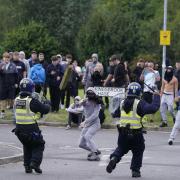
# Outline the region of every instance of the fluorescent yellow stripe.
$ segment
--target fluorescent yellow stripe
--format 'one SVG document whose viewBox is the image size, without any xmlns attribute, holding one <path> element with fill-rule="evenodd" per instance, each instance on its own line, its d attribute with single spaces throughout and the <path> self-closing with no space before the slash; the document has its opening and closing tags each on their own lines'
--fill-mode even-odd
<svg viewBox="0 0 180 180">
<path fill-rule="evenodd" d="M 18 122 L 17 120 L 16 124 L 19 124 L 24 125 L 25 124 L 26 125 L 35 124 L 35 122 Z"/>
<path fill-rule="evenodd" d="M 18 99 L 18 101 L 26 100 L 26 106 L 24 108 L 26 109 L 15 109 L 16 121 L 17 124 L 35 124 L 37 119 L 41 118 L 40 117 L 40 114 L 38 113 L 36 114 L 31 111 L 29 105 L 32 99 L 28 97 L 23 99 L 22 99 L 18 97 L 17 99 L 16 97 L 15 103 Z"/>
</svg>

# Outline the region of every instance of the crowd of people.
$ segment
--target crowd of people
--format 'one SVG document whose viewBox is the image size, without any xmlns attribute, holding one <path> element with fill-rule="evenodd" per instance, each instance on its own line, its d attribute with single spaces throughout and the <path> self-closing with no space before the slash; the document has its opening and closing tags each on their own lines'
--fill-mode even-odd
<svg viewBox="0 0 180 180">
<path fill-rule="evenodd" d="M 107 68 L 100 62 L 97 53 L 93 53 L 90 59 L 86 60 L 83 67 L 78 66 L 78 61 L 73 58 L 71 54 L 68 54 L 64 56 L 58 54 L 51 57 L 51 61 L 45 60 L 45 55 L 41 52 L 32 51 L 31 57 L 27 60 L 24 52 L 5 52 L 2 59 L 0 62 L 0 109 L 1 111 L 0 118 L 4 118 L 6 109 L 10 109 L 13 108 L 13 102 L 19 91 L 19 84 L 22 79 L 28 77 L 35 83 L 35 91 L 38 93 L 42 92 L 45 97 L 47 96 L 47 89 L 49 89 L 51 108 L 51 112 L 57 112 L 61 109 L 66 109 L 69 114 L 69 120 L 68 127 L 71 127 L 72 111 L 72 107 L 74 108 L 79 101 L 78 92 L 79 87 L 83 84 L 85 91 L 90 87 L 98 86 L 126 88 L 130 82 L 138 82 L 141 86 L 143 90 L 143 99 L 150 104 L 152 101 L 153 89 L 156 88 L 160 90 L 162 98 L 161 99 L 161 105 L 160 109 L 162 120 L 161 128 L 167 126 L 166 112 L 168 109 L 172 116 L 173 120 L 175 120 L 175 115 L 173 105 L 173 100 L 177 93 L 178 93 L 180 81 L 180 62 L 176 62 L 176 67 L 174 68 L 168 65 L 166 68 L 165 75 L 163 79 L 160 77 L 161 71 L 160 66 L 152 61 L 144 61 L 143 59 L 139 59 L 136 66 L 132 71 L 128 65 L 128 61 L 123 61 L 118 55 L 112 55 L 108 61 L 109 64 Z M 66 86 L 63 90 L 60 90 L 60 84 L 68 66 L 71 66 L 71 73 L 67 81 Z M 73 110 L 76 114 L 77 119 L 75 121 L 81 124 L 79 119 L 82 115 Z M 109 105 L 109 101 L 108 97 L 105 97 L 105 104 L 107 108 Z M 70 105 L 70 97 L 75 98 L 74 105 Z M 119 112 L 118 108 L 114 116 L 118 117 Z M 153 116 L 149 118 L 153 121 Z"/>
<path fill-rule="evenodd" d="M 43 173 L 40 167 L 42 161 L 45 141 L 38 126 L 37 120 L 51 110 L 51 112 L 58 112 L 60 108 L 62 109 L 66 108 L 68 115 L 68 121 L 67 130 L 71 128 L 72 122 L 76 123 L 82 129 L 79 142 L 79 147 L 90 152 L 86 159 L 90 161 L 100 161 L 100 156 L 101 152 L 92 139 L 100 128 L 104 118 L 104 105 L 109 106 L 109 99 L 105 96 L 105 104 L 103 98 L 98 95 L 94 87 L 113 87 L 126 89 L 126 96 L 123 100 L 119 97 L 119 103 L 112 115 L 114 117 L 118 117 L 119 121 L 117 125 L 118 131 L 118 145 L 114 152 L 110 155 L 110 159 L 106 169 L 107 173 L 112 173 L 123 156 L 131 150 L 133 154 L 131 164 L 132 177 L 141 177 L 141 173 L 140 169 L 142 165 L 143 155 L 145 149 L 144 136 L 143 138 L 144 129 L 142 121 L 144 117 L 150 116 L 150 120 L 155 120 L 152 113 L 156 113 L 160 109 L 162 121 L 159 127 L 164 127 L 168 126 L 168 122 L 166 112 L 169 111 L 174 122 L 174 126 L 168 141 L 168 145 L 172 145 L 180 128 L 180 88 L 180 62 L 176 62 L 176 68 L 168 64 L 162 77 L 160 76 L 161 72 L 158 65 L 151 61 L 146 61 L 140 59 L 133 71 L 129 68 L 128 63 L 116 55 L 112 55 L 109 59 L 109 65 L 107 71 L 100 62 L 98 58 L 98 54 L 93 53 L 90 59 L 85 61 L 85 65 L 82 69 L 69 53 L 65 56 L 58 54 L 51 57 L 51 62 L 45 61 L 45 56 L 42 52 L 38 53 L 33 51 L 30 58 L 26 60 L 24 51 L 18 52 L 5 52 L 0 63 L 0 108 L 1 112 L 0 117 L 4 119 L 6 109 L 13 109 L 16 127 L 13 131 L 23 145 L 24 161 L 25 173 L 31 173 L 34 171 L 39 174 Z M 49 89 L 50 104 L 35 98 L 35 94 L 46 98 Z M 80 81 L 84 87 L 85 97 L 83 100 L 78 94 L 80 85 Z M 177 112 L 175 115 L 174 106 L 174 99 L 177 103 Z M 70 97 L 74 97 L 74 102 L 70 106 Z"/>
</svg>

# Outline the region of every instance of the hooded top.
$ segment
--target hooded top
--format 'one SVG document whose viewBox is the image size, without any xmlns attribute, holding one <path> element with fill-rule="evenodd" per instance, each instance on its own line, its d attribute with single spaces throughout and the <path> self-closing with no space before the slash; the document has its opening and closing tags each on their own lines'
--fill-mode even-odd
<svg viewBox="0 0 180 180">
<path fill-rule="evenodd" d="M 96 102 L 90 100 L 86 100 L 83 104 L 84 109 L 85 123 L 85 127 L 88 127 L 93 125 L 94 124 L 98 124 L 100 125 L 99 113 L 101 108 L 101 104 L 97 104 Z"/>
<path fill-rule="evenodd" d="M 42 64 L 35 64 L 30 70 L 30 72 L 28 76 L 28 78 L 32 79 L 32 81 L 36 84 L 44 84 L 46 79 L 46 76 L 44 68 L 43 69 Z"/>
</svg>

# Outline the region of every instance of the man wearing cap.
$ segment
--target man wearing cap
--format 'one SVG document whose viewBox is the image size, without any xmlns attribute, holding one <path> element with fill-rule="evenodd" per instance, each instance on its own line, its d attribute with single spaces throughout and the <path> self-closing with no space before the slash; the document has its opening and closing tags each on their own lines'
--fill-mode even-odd
<svg viewBox="0 0 180 180">
<path fill-rule="evenodd" d="M 104 85 L 103 83 L 104 86 L 109 86 L 107 87 L 112 86 L 112 82 L 111 81 L 113 78 L 115 68 L 117 64 L 116 59 L 117 58 L 116 55 L 112 55 L 109 59 L 109 72 L 107 77 L 104 81 Z"/>
<path fill-rule="evenodd" d="M 167 110 L 168 110 L 173 118 L 174 123 L 175 121 L 175 115 L 173 106 L 174 104 L 174 97 L 178 96 L 177 95 L 178 89 L 178 81 L 176 77 L 174 75 L 173 68 L 172 66 L 168 66 L 166 69 L 165 73 L 164 78 L 162 81 L 161 92 L 161 102 L 160 111 L 162 119 L 162 124 L 161 122 L 160 127 L 166 127 L 168 126 L 167 122 L 167 118 L 166 114 Z"/>
<path fill-rule="evenodd" d="M 35 63 L 36 65 L 36 62 L 38 58 L 37 56 L 37 52 L 36 51 L 32 51 L 30 59 L 28 59 L 30 67 L 32 67 Z"/>
<path fill-rule="evenodd" d="M 38 56 L 39 62 L 41 64 L 45 71 L 45 77 L 48 77 L 47 76 L 47 68 L 49 64 L 48 63 L 45 59 L 44 53 L 40 52 Z M 43 95 L 46 96 L 47 94 L 47 78 L 46 78 L 45 85 L 44 83 L 43 90 Z"/>
</svg>

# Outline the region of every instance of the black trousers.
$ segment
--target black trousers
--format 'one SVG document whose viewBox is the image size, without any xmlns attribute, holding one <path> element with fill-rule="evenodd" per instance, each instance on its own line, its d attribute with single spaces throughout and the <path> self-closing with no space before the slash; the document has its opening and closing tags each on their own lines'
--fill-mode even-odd
<svg viewBox="0 0 180 180">
<path fill-rule="evenodd" d="M 70 86 L 69 88 L 67 87 L 66 89 L 61 91 L 61 103 L 63 106 L 65 102 L 65 107 L 68 108 L 70 104 L 70 100 L 71 92 Z M 65 101 L 65 96 L 66 98 L 66 104 Z"/>
<path fill-rule="evenodd" d="M 152 102 L 153 97 L 153 93 L 149 92 L 144 92 L 143 94 L 143 98 L 147 103 L 151 104 Z"/>
<path fill-rule="evenodd" d="M 132 158 L 131 162 L 131 166 L 130 169 L 133 170 L 140 170 L 140 169 L 142 165 L 143 153 L 145 149 L 145 145 L 144 140 L 143 133 L 136 133 L 130 136 L 128 134 L 119 132 L 118 142 L 118 146 L 115 150 L 110 156 L 110 158 L 115 157 L 118 159 L 118 163 L 124 155 L 128 153 L 129 150 L 131 150 L 133 155 Z"/>
<path fill-rule="evenodd" d="M 42 89 L 43 85 L 37 84 L 35 84 L 35 92 L 40 93 Z"/>
<path fill-rule="evenodd" d="M 71 126 L 72 122 L 75 123 L 79 124 L 77 125 L 79 126 L 82 121 L 83 114 L 81 113 L 77 114 L 68 112 L 70 113 L 69 114 L 68 125 Z"/>
<path fill-rule="evenodd" d="M 18 138 L 23 145 L 24 161 L 24 166 L 28 166 L 31 164 L 29 163 L 34 163 L 37 167 L 40 166 L 41 163 L 43 158 L 43 154 L 45 141 L 43 139 L 43 137 L 42 137 L 36 141 L 32 140 L 30 135 L 25 135 L 20 133 L 20 134 L 17 135 Z"/>
<path fill-rule="evenodd" d="M 58 111 L 59 110 L 60 98 L 60 91 L 59 87 L 49 87 L 50 97 L 51 103 L 52 111 Z"/>
</svg>

